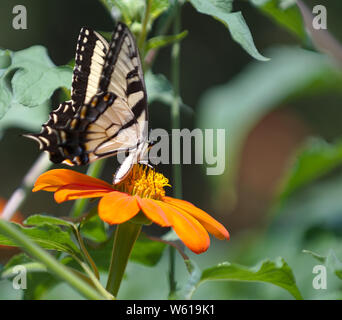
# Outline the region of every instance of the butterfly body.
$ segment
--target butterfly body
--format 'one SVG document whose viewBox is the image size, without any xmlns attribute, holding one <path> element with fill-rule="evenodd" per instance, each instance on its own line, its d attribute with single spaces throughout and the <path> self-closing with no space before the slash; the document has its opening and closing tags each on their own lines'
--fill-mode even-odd
<svg viewBox="0 0 342 320">
<path fill-rule="evenodd" d="M 27 137 L 34 139 L 39 143 L 41 149 L 49 153 L 51 162 L 71 165 L 85 165 L 102 158 L 118 155 L 126 155 L 114 177 L 113 184 L 118 183 L 124 179 L 130 171 L 134 163 L 146 163 L 144 159 L 149 147 L 147 130 L 148 124 L 147 96 L 139 53 L 133 36 L 124 24 L 118 23 L 110 43 L 93 30 L 86 28 L 81 29 L 77 45 L 70 101 L 63 102 L 56 110 L 50 113 L 49 120 L 43 125 L 40 134 L 28 134 Z"/>
</svg>

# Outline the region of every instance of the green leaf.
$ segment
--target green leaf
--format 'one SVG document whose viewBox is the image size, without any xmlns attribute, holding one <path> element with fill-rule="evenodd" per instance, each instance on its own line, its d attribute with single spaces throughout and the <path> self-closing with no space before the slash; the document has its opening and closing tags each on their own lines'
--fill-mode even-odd
<svg viewBox="0 0 342 320">
<path fill-rule="evenodd" d="M 163 242 L 152 241 L 142 234 L 141 234 L 135 244 L 132 251 L 131 255 L 130 260 L 147 266 L 152 266 L 156 265 L 159 261 L 161 257 L 166 246 Z"/>
<path fill-rule="evenodd" d="M 255 46 L 251 33 L 241 12 L 235 12 L 228 15 L 226 21 L 228 25 L 229 30 L 233 39 L 238 43 L 253 57 L 258 60 L 263 61 L 268 61 L 269 58 L 262 56 L 259 52 Z"/>
<path fill-rule="evenodd" d="M 111 254 L 112 254 L 113 241 L 112 237 L 108 240 L 102 243 L 93 245 L 89 245 L 87 248 L 89 253 L 96 265 L 99 271 L 103 271 L 107 272 L 109 268 Z"/>
<path fill-rule="evenodd" d="M 161 258 L 163 251 L 165 248 L 165 244 L 163 243 L 150 240 L 141 233 L 134 246 L 130 257 L 130 261 L 148 266 L 153 266 L 157 264 Z M 89 248 L 89 252 L 99 270 L 108 271 L 113 244 L 113 238 L 109 239 L 111 240 L 95 246 L 93 248 Z"/>
<path fill-rule="evenodd" d="M 69 227 L 74 225 L 72 222 L 55 217 L 51 216 L 43 215 L 36 214 L 38 215 L 32 215 L 27 218 L 24 222 L 25 225 L 36 226 L 40 226 L 45 224 L 49 224 L 61 226 L 67 226 Z"/>
<path fill-rule="evenodd" d="M 47 54 L 46 48 L 40 46 L 36 46 L 17 52 L 14 54 L 12 62 L 12 69 L 19 68 L 15 73 L 11 82 L 12 83 L 14 100 L 25 106 L 37 106 L 49 99 L 55 90 L 60 87 L 65 87 L 69 88 L 71 86 L 72 70 L 70 67 L 56 67 L 51 61 Z"/>
<path fill-rule="evenodd" d="M 29 108 L 21 105 L 13 103 L 7 112 L 4 116 L 0 121 L 0 134 L 9 128 L 15 127 L 24 129 L 32 132 L 37 131 L 41 128 L 41 124 L 47 120 L 50 110 L 50 100 L 47 100 L 46 102 L 38 106 L 33 108 Z M 3 95 L 2 96 L 0 92 L 0 100 Z M 8 96 L 8 100 L 12 97 Z"/>
<path fill-rule="evenodd" d="M 27 284 L 27 288 L 24 292 L 24 300 L 38 300 L 43 298 L 44 294 L 45 294 L 54 287 L 60 283 L 62 283 L 60 279 L 55 277 L 51 274 L 47 272 L 41 272 L 37 273 L 29 273 L 28 276 Z"/>
<path fill-rule="evenodd" d="M 82 223 L 81 230 L 82 235 L 94 241 L 99 242 L 103 242 L 107 240 L 107 235 L 103 221 L 101 220 L 97 214 L 88 219 L 85 223 Z"/>
<path fill-rule="evenodd" d="M 33 260 L 23 253 L 21 253 L 12 257 L 6 264 L 0 272 L 1 278 L 9 277 L 10 272 L 7 270 L 13 270 L 13 266 L 14 267 L 18 265 L 22 265 L 30 263 L 34 262 L 33 261 Z"/>
<path fill-rule="evenodd" d="M 291 0 L 291 3 L 285 5 L 285 1 L 275 0 L 250 0 L 251 3 L 256 7 L 264 14 L 269 17 L 278 24 L 291 32 L 304 42 L 306 35 L 305 28 L 301 14 L 295 2 Z"/>
<path fill-rule="evenodd" d="M 9 50 L 0 50 L 0 75 L 5 71 L 1 69 L 6 69 L 10 66 L 11 62 L 11 51 Z"/>
<path fill-rule="evenodd" d="M 275 262 L 268 260 L 263 261 L 254 267 L 249 268 L 241 265 L 228 263 L 229 262 L 223 263 L 211 268 L 205 269 L 202 274 L 199 284 L 206 281 L 221 280 L 250 281 L 248 282 L 261 282 L 270 283 L 280 287 L 286 290 L 296 299 L 302 299 L 302 297 L 297 286 L 292 270 L 282 258 L 278 258 Z"/>
<path fill-rule="evenodd" d="M 145 12 L 146 1 L 142 0 L 100 0 L 107 8 L 111 12 L 115 9 L 121 15 L 123 20 L 127 25 L 131 25 L 134 22 L 142 22 L 142 18 Z M 170 7 L 170 0 L 148 0 L 151 2 L 150 11 L 150 19 L 154 20 L 157 18 L 165 11 Z"/>
<path fill-rule="evenodd" d="M 154 74 L 149 70 L 145 75 L 145 80 L 148 98 L 149 104 L 154 103 L 152 102 L 158 101 L 170 106 L 171 107 L 174 96 L 174 92 L 172 87 L 170 83 L 164 75 L 160 74 Z M 188 106 L 181 101 L 181 106 L 182 110 L 190 114 L 194 113 L 193 112 L 192 108 Z"/>
<path fill-rule="evenodd" d="M 333 144 L 328 143 L 320 138 L 310 138 L 306 143 L 302 150 L 298 154 L 294 163 L 287 174 L 282 185 L 280 196 L 278 200 L 282 202 L 297 190 L 329 172 L 338 166 L 342 163 L 342 139 Z"/>
<path fill-rule="evenodd" d="M 227 15 L 231 12 L 233 8 L 232 4 L 234 0 L 190 0 L 191 4 L 201 13 L 213 16 L 218 18 L 224 21 Z"/>
<path fill-rule="evenodd" d="M 85 250 L 84 255 L 87 260 L 90 259 L 90 263 L 92 263 L 91 257 L 89 257 L 86 249 L 79 233 L 79 225 L 69 221 L 54 217 L 41 215 L 33 215 L 23 222 L 27 225 L 43 226 L 47 224 L 53 226 L 59 226 L 68 227 L 68 231 L 76 236 L 77 241 L 78 239 L 78 244 L 81 249 Z M 93 241 L 100 242 L 107 240 L 107 236 L 106 232 L 104 228 L 104 223 L 100 219 L 97 214 L 97 209 L 96 207 L 83 219 L 81 224 L 82 234 Z M 97 268 L 94 266 L 95 270 Z"/>
<path fill-rule="evenodd" d="M 151 71 L 147 71 L 145 75 L 145 80 L 148 98 L 149 103 L 153 103 L 155 101 L 159 101 L 163 102 L 167 104 L 171 103 L 173 96 L 173 91 L 172 87 L 170 83 L 164 75 L 160 74 L 157 75 L 152 73 Z"/>
<path fill-rule="evenodd" d="M 35 46 L 16 52 L 4 51 L 0 50 L 2 65 L 7 65 L 7 69 L 2 69 L 0 73 L 0 86 L 2 89 L 0 92 L 0 119 L 3 118 L 7 111 L 14 105 L 18 107 L 22 106 L 31 107 L 41 106 L 46 103 L 57 88 L 64 87 L 69 88 L 71 84 L 72 74 L 72 68 L 66 66 L 56 67 L 50 59 L 45 48 L 41 46 Z M 21 115 L 16 121 L 20 125 L 22 117 Z M 6 56 L 7 62 L 2 62 Z M 39 122 L 41 125 L 41 119 L 38 117 Z M 31 118 L 31 126 L 33 121 Z M 44 116 L 47 114 L 44 111 Z"/>
<path fill-rule="evenodd" d="M 184 31 L 176 35 L 164 36 L 159 36 L 151 38 L 147 41 L 146 48 L 146 52 L 147 52 L 152 49 L 160 48 L 174 43 L 183 39 L 187 36 L 188 32 L 189 31 Z"/>
<path fill-rule="evenodd" d="M 232 12 L 232 0 L 190 0 L 190 1 L 197 11 L 204 14 L 210 15 L 216 18 L 224 24 L 229 30 L 233 39 L 243 47 L 250 55 L 256 59 L 261 61 L 265 61 L 269 60 L 269 59 L 261 55 L 256 48 L 250 31 L 245 21 L 241 12 Z"/>
<path fill-rule="evenodd" d="M 313 257 L 320 262 L 325 264 L 329 269 L 333 271 L 333 272 L 338 278 L 342 280 L 342 262 L 337 258 L 335 253 L 333 250 L 329 250 L 329 252 L 327 256 L 323 256 L 308 250 L 303 250 L 303 253 L 309 254 Z"/>
<path fill-rule="evenodd" d="M 109 11 L 110 13 L 115 12 L 117 16 L 121 16 L 123 22 L 129 26 L 134 22 L 141 22 L 145 9 L 145 0 L 101 0 L 101 1 Z"/>
<path fill-rule="evenodd" d="M 68 253 L 73 256 L 81 257 L 81 253 L 79 249 L 72 240 L 69 232 L 62 230 L 59 226 L 50 224 L 42 224 L 38 226 L 32 227 L 25 227 L 15 223 L 10 223 L 16 228 L 27 236 L 32 240 L 43 248 L 51 250 L 55 250 Z M 0 233 L 0 244 L 10 246 L 17 246 L 14 241 Z"/>
<path fill-rule="evenodd" d="M 155 20 L 157 18 L 170 7 L 170 0 L 150 0 L 151 2 L 151 6 L 150 13 L 152 20 Z"/>
</svg>

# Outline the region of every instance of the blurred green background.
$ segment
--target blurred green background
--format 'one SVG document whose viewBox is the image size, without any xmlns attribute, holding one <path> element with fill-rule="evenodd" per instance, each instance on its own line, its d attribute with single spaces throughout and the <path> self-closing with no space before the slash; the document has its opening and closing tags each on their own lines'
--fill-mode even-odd
<svg viewBox="0 0 342 320">
<path fill-rule="evenodd" d="M 325 255 L 332 248 L 342 260 L 341 240 L 342 232 L 342 173 L 341 169 L 342 151 L 340 140 L 342 133 L 342 75 L 339 65 L 327 57 L 310 50 L 295 36 L 279 26 L 246 1 L 235 1 L 234 10 L 241 10 L 250 29 L 259 52 L 272 59 L 268 62 L 257 62 L 232 40 L 224 25 L 205 15 L 200 15 L 188 2 L 182 7 L 182 29 L 190 32 L 181 45 L 181 95 L 184 102 L 194 110 L 194 114 L 182 113 L 182 127 L 225 128 L 227 144 L 226 173 L 221 176 L 206 176 L 204 167 L 197 165 L 183 165 L 183 197 L 211 214 L 225 225 L 232 235 L 229 243 L 213 240 L 208 252 L 198 256 L 190 255 L 202 267 L 208 267 L 223 261 L 235 262 L 251 266 L 266 258 L 283 257 L 292 268 L 302 295 L 307 299 L 333 299 L 342 297 L 341 284 L 330 269 L 328 275 L 328 290 L 315 290 L 312 286 L 313 268 L 318 262 L 301 251 L 307 249 Z M 15 51 L 39 44 L 46 47 L 51 58 L 56 65 L 65 65 L 73 58 L 77 36 L 81 27 L 85 26 L 101 31 L 113 31 L 114 22 L 99 1 L 83 1 L 49 0 L 21 1 L 28 13 L 28 30 L 13 30 L 12 25 L 12 10 L 17 1 L 2 0 L 0 6 L 0 47 Z M 36 144 L 19 136 L 27 130 L 10 126 L 6 130 L 1 125 L 0 198 L 8 199 L 39 154 Z M 119 298 L 144 299 L 159 299 L 167 296 L 167 257 L 165 253 L 160 263 L 152 268 L 130 263 L 127 270 L 127 278 L 123 283 Z M 234 282 L 211 282 L 200 287 L 193 297 L 200 299 L 291 299 L 290 295 L 282 289 L 271 285 Z M 38 193 L 31 195 L 20 210 L 23 216 L 46 212 L 59 216 L 66 215 L 72 204 L 55 205 L 52 194 Z M 328 11 L 328 30 L 342 42 L 341 0 L 329 0 L 324 3 Z M 150 107 L 151 128 L 170 128 L 169 106 L 154 102 Z M 154 73 L 162 73 L 170 80 L 170 48 L 164 48 L 160 53 L 153 68 Z M 80 298 L 77 294 L 60 284 L 43 298 L 50 299 Z M 22 293 L 13 289 L 8 281 L 0 281 L 0 299 L 17 299 Z M 185 281 L 186 271 L 182 259 L 177 259 L 177 279 L 180 284 Z M 109 181 L 114 169 L 114 162 L 108 160 L 102 177 Z M 0 258 L 3 263 L 13 253 L 0 248 Z M 171 166 L 164 165 L 157 168 L 171 178 Z M 59 91 L 52 98 L 52 108 L 58 104 Z M 146 231 L 156 234 L 163 232 L 160 228 L 154 227 Z M 310 9 L 320 1 L 304 1 Z M 148 285 L 153 279 L 153 286 Z"/>
</svg>

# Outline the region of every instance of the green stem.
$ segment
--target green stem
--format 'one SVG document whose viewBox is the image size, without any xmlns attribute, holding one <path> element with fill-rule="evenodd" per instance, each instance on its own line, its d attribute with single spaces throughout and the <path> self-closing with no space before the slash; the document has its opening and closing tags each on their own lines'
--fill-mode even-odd
<svg viewBox="0 0 342 320">
<path fill-rule="evenodd" d="M 91 176 L 96 178 L 99 177 L 103 169 L 105 163 L 105 159 L 101 159 L 96 161 L 90 165 L 87 171 L 87 175 Z M 79 217 L 84 211 L 89 201 L 88 199 L 77 199 L 71 210 L 70 216 L 73 217 Z"/>
<path fill-rule="evenodd" d="M 172 104 L 171 109 L 171 125 L 172 129 L 180 129 L 180 83 L 179 79 L 180 71 L 180 42 L 175 42 L 172 47 L 171 58 L 171 73 L 174 95 Z M 173 186 L 174 196 L 177 198 L 182 198 L 182 173 L 180 164 L 173 164 L 172 168 L 173 174 Z M 180 33 L 181 25 L 180 6 L 176 0 L 175 7 L 174 34 Z M 180 142 L 178 139 L 176 144 L 173 143 L 173 152 L 180 152 Z"/>
<path fill-rule="evenodd" d="M 113 296 L 108 292 L 106 290 L 102 285 L 99 280 L 89 268 L 87 264 L 82 261 L 78 259 L 76 259 L 81 266 L 87 274 L 96 288 L 99 292 L 100 293 L 109 300 L 115 300 L 115 297 Z"/>
<path fill-rule="evenodd" d="M 142 24 L 142 29 L 139 38 L 138 42 L 138 46 L 140 50 L 142 57 L 144 57 L 145 46 L 145 42 L 147 35 L 147 27 L 149 20 L 150 12 L 151 8 L 152 0 L 147 0 L 147 4 L 146 6 L 144 18 Z"/>
<path fill-rule="evenodd" d="M 138 224 L 132 223 L 128 221 L 124 223 L 117 226 L 114 238 L 113 248 L 106 289 L 109 292 L 116 297 L 119 290 L 120 286 L 127 264 L 131 252 L 141 230 L 142 225 Z"/>
<path fill-rule="evenodd" d="M 19 231 L 9 223 L 4 220 L 0 219 L 0 231 L 4 234 L 12 239 L 16 244 L 24 249 L 28 253 L 33 257 L 45 265 L 48 269 L 50 271 L 71 285 L 71 286 L 85 297 L 89 299 L 96 300 L 101 300 L 106 298 L 100 294 L 90 286 L 71 272 L 63 265 L 44 250 L 42 249 L 36 244 L 28 237 Z"/>
<path fill-rule="evenodd" d="M 180 129 L 180 78 L 180 42 L 175 42 L 172 47 L 171 58 L 171 73 L 174 95 L 172 104 L 171 109 L 171 125 L 172 129 Z M 173 176 L 173 193 L 176 198 L 182 198 L 182 172 L 180 164 L 173 164 L 172 168 Z M 169 249 L 170 253 L 169 266 L 169 286 L 170 290 L 169 297 L 172 297 L 176 289 L 175 272 L 175 248 L 170 246 Z M 181 29 L 181 9 L 178 1 L 176 0 L 174 6 L 175 6 L 175 10 L 174 31 L 173 29 L 174 34 L 178 34 Z M 180 141 L 178 140 L 177 142 L 172 144 L 173 148 L 173 152 L 180 152 Z M 178 154 L 178 158 L 180 159 L 181 154 Z"/>
<path fill-rule="evenodd" d="M 165 35 L 169 28 L 174 18 L 175 13 L 175 9 L 177 6 L 177 4 L 173 4 L 168 10 L 161 18 L 160 20 L 158 19 L 155 32 L 156 35 L 159 36 Z M 146 71 L 150 69 L 153 65 L 157 57 L 160 50 L 160 48 L 156 48 L 148 51 L 148 52 L 144 58 L 145 70 Z"/>
<path fill-rule="evenodd" d="M 169 250 L 170 267 L 169 272 L 169 298 L 173 300 L 173 296 L 176 291 L 177 287 L 177 284 L 175 280 L 175 249 L 172 245 L 171 247 L 170 245 Z"/>
<path fill-rule="evenodd" d="M 95 263 L 88 252 L 86 248 L 82 237 L 78 228 L 76 227 L 75 226 L 74 230 L 81 250 L 84 256 L 84 257 L 89 264 L 91 266 L 96 278 L 100 280 L 100 276 L 97 268 Z"/>
</svg>

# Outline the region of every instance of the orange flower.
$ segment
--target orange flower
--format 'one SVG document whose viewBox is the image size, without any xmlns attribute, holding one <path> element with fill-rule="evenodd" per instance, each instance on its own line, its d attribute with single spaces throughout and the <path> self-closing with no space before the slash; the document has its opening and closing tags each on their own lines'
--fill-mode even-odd
<svg viewBox="0 0 342 320">
<path fill-rule="evenodd" d="M 98 207 L 99 217 L 109 224 L 119 224 L 134 218 L 141 210 L 149 220 L 163 227 L 172 227 L 179 237 L 189 249 L 198 254 L 207 250 L 210 243 L 208 232 L 220 239 L 229 239 L 229 233 L 223 226 L 209 215 L 189 202 L 165 196 L 165 187 L 170 186 L 167 178 L 151 169 L 140 165 L 135 165 L 128 177 L 117 185 L 113 186 L 101 180 L 67 169 L 59 169 L 51 170 L 41 175 L 36 181 L 33 192 L 41 190 L 55 192 L 54 196 L 57 203 L 82 198 L 92 198 L 101 197 Z"/>
</svg>

